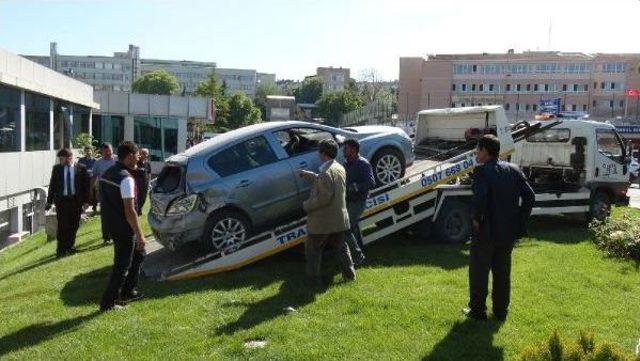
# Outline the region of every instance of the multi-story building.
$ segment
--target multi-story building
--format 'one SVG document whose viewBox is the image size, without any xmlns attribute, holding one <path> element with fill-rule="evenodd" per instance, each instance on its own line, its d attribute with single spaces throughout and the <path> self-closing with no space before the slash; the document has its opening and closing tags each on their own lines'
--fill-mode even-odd
<svg viewBox="0 0 640 361">
<path fill-rule="evenodd" d="M 214 62 L 177 61 L 173 60 L 145 59 L 141 59 L 141 75 L 158 70 L 164 70 L 176 76 L 177 79 L 180 85 L 180 91 L 188 94 L 192 94 L 200 82 L 205 81 L 216 68 L 216 63 Z"/>
<path fill-rule="evenodd" d="M 350 78 L 350 69 L 341 67 L 337 68 L 331 67 L 318 67 L 317 70 L 316 75 L 320 77 L 324 80 L 324 87 L 323 92 L 330 92 L 343 90 L 347 84 Z"/>
<path fill-rule="evenodd" d="M 140 66 L 140 48 L 130 44 L 127 52 L 116 52 L 111 56 L 86 56 L 64 55 L 58 53 L 57 48 L 57 43 L 53 42 L 50 45 L 50 52 L 49 56 L 40 56 L 22 55 L 26 58 L 64 74 L 82 81 L 93 86 L 95 90 L 122 91 L 130 91 L 133 80 L 140 74 L 139 70 Z"/>
<path fill-rule="evenodd" d="M 93 89 L 87 84 L 77 81 L 31 61 L 0 49 L 0 159 L 3 169 L 0 173 L 0 248 L 18 241 L 24 236 L 35 231 L 44 224 L 44 207 L 52 166 L 57 162 L 56 153 L 59 148 L 71 146 L 78 133 L 91 133 L 91 118 L 93 110 L 100 106 L 93 101 Z"/>
<path fill-rule="evenodd" d="M 128 52 L 115 52 L 113 56 L 84 56 L 62 55 L 57 52 L 57 43 L 50 43 L 50 56 L 23 55 L 24 57 L 64 74 L 75 78 L 91 85 L 98 91 L 121 91 L 130 92 L 133 81 L 139 76 L 152 71 L 162 69 L 176 76 L 180 85 L 180 93 L 192 94 L 199 83 L 207 79 L 211 71 L 215 70 L 219 81 L 226 84 L 228 94 L 232 94 L 240 90 L 253 99 L 257 85 L 262 82 L 275 82 L 275 74 L 265 73 L 259 73 L 253 69 L 217 68 L 216 62 L 206 62 L 148 59 L 140 59 L 140 47 L 129 45 Z"/>
<path fill-rule="evenodd" d="M 639 111 L 635 99 L 629 103 L 624 90 L 640 88 L 640 54 L 596 54 L 530 51 L 519 53 L 510 50 L 504 54 L 440 54 L 423 57 L 400 57 L 400 66 L 398 100 L 398 110 L 400 118 L 413 118 L 417 112 L 424 109 L 495 104 L 503 105 L 512 121 L 534 117 L 542 100 L 560 98 L 562 110 L 588 112 L 592 118 L 603 119 L 636 115 Z"/>
</svg>

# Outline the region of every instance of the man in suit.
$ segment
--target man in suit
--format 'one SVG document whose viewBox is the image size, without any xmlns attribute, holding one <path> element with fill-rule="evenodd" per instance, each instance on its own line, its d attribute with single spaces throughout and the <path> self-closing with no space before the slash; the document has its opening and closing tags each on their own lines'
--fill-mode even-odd
<svg viewBox="0 0 640 361">
<path fill-rule="evenodd" d="M 345 241 L 345 233 L 350 227 L 349 219 L 346 204 L 346 171 L 335 159 L 338 153 L 338 144 L 332 140 L 322 140 L 319 145 L 319 156 L 322 162 L 319 173 L 303 170 L 298 173 L 301 177 L 313 183 L 312 189 L 309 199 L 303 203 L 303 208 L 307 214 L 307 226 L 308 236 L 305 245 L 305 252 L 307 260 L 306 272 L 312 284 L 318 286 L 322 284 L 321 273 L 321 260 L 323 251 L 326 245 L 331 245 L 336 251 L 336 256 L 342 270 L 343 277 L 348 281 L 355 281 L 355 271 L 349 250 Z"/>
<path fill-rule="evenodd" d="M 76 234 L 79 227 L 82 206 L 89 200 L 89 176 L 85 167 L 81 164 L 73 164 L 73 155 L 70 149 L 64 148 L 57 153 L 59 160 L 59 164 L 55 165 L 52 170 L 46 207 L 47 210 L 51 208 L 51 204 L 55 204 L 56 208 L 57 222 L 57 257 L 61 257 L 76 252 L 74 248 Z"/>
<path fill-rule="evenodd" d="M 492 300 L 494 317 L 502 321 L 506 320 L 510 299 L 510 286 L 511 254 L 516 240 L 526 234 L 526 223 L 535 201 L 535 195 L 522 172 L 515 165 L 499 160 L 500 146 L 499 140 L 494 135 L 486 135 L 479 140 L 477 148 L 477 161 L 482 164 L 475 168 L 473 176 L 473 226 L 475 235 L 470 246 L 469 280 L 470 294 L 469 307 L 463 310 L 468 318 L 486 320 L 486 299 L 488 292 L 488 277 L 490 270 L 493 278 Z"/>
</svg>

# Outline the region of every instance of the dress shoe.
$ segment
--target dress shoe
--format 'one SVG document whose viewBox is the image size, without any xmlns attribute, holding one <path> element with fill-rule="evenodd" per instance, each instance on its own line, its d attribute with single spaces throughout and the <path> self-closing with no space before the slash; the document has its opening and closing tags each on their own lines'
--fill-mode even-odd
<svg viewBox="0 0 640 361">
<path fill-rule="evenodd" d="M 120 299 L 122 301 L 125 303 L 128 303 L 136 301 L 141 299 L 144 298 L 144 294 L 135 289 L 130 292 L 122 295 Z"/>
<path fill-rule="evenodd" d="M 466 308 L 462 309 L 463 314 L 469 319 L 478 320 L 480 321 L 487 320 L 487 316 L 486 313 L 475 312 L 473 311 L 469 308 Z"/>
</svg>

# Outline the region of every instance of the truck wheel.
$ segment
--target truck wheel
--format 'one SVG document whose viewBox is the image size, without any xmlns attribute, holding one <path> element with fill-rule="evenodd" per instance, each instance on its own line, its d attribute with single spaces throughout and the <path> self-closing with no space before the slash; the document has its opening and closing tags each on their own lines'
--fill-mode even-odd
<svg viewBox="0 0 640 361">
<path fill-rule="evenodd" d="M 383 148 L 374 155 L 371 162 L 377 186 L 385 185 L 395 181 L 403 177 L 405 173 L 405 168 L 406 166 L 402 154 L 397 150 L 393 148 Z"/>
<path fill-rule="evenodd" d="M 224 253 L 231 253 L 237 251 L 242 243 L 246 240 L 250 238 L 251 234 L 250 224 L 247 218 L 239 212 L 232 210 L 222 210 L 217 212 L 212 213 L 207 221 L 201 241 L 204 250 L 208 252 L 214 252 L 218 251 Z"/>
<path fill-rule="evenodd" d="M 606 192 L 602 191 L 597 191 L 591 199 L 591 203 L 589 217 L 590 220 L 594 220 L 603 221 L 608 218 L 611 212 L 611 198 Z"/>
<path fill-rule="evenodd" d="M 435 231 L 438 238 L 440 240 L 447 243 L 456 244 L 465 242 L 471 234 L 472 230 L 472 222 L 469 207 L 465 203 L 455 200 L 450 200 L 445 202 L 439 214 L 435 224 Z"/>
</svg>

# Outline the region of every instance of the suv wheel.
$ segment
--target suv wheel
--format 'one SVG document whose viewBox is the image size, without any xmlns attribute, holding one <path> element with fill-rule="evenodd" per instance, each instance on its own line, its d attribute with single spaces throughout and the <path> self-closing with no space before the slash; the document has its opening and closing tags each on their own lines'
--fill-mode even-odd
<svg viewBox="0 0 640 361">
<path fill-rule="evenodd" d="M 205 250 L 211 252 L 218 251 L 225 254 L 232 253 L 238 250 L 244 241 L 250 238 L 251 233 L 249 222 L 244 215 L 236 211 L 230 210 L 223 210 L 218 212 L 214 212 L 208 219 L 202 239 L 202 244 Z"/>
<path fill-rule="evenodd" d="M 405 166 L 403 158 L 400 152 L 395 149 L 387 148 L 377 151 L 372 160 L 372 165 L 376 182 L 379 186 L 391 183 L 403 177 L 405 173 Z"/>
</svg>

